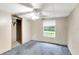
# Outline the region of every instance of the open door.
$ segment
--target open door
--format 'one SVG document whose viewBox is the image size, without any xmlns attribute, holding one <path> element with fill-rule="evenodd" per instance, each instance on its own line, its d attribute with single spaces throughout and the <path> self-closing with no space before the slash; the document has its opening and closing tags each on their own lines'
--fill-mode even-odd
<svg viewBox="0 0 79 59">
<path fill-rule="evenodd" d="M 16 26 L 16 41 L 17 41 L 22 44 L 22 19 L 16 19 L 16 23 L 17 21 Z"/>
</svg>

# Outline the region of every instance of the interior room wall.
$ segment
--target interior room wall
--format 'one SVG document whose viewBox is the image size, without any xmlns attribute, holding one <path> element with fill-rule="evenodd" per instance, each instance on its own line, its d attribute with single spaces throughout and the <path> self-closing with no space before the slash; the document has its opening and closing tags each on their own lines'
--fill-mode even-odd
<svg viewBox="0 0 79 59">
<path fill-rule="evenodd" d="M 31 31 L 31 21 L 26 18 L 23 18 L 22 21 L 22 42 L 23 44 L 31 40 L 32 36 Z"/>
<path fill-rule="evenodd" d="M 11 49 L 11 21 L 12 23 L 11 18 L 11 17 L 10 13 L 6 12 L 2 10 L 0 10 L 0 54 Z"/>
<path fill-rule="evenodd" d="M 13 44 L 16 40 L 16 23 L 14 26 L 12 23 L 12 42 Z M 16 22 L 16 20 L 13 16 L 12 18 L 12 22 Z"/>
<path fill-rule="evenodd" d="M 78 5 L 73 11 L 68 18 L 69 22 L 68 26 L 69 24 L 68 29 L 68 46 L 72 54 L 79 54 L 79 44 L 78 46 L 79 42 L 79 3 Z"/>
<path fill-rule="evenodd" d="M 16 40 L 15 38 L 17 37 L 15 37 L 16 35 L 13 35 L 16 34 L 16 31 L 15 28 L 16 26 L 12 27 L 12 17 L 11 17 L 11 13 L 9 13 L 5 11 L 0 10 L 0 54 L 3 53 L 9 50 L 12 49 L 12 41 L 15 41 Z M 31 21 L 28 20 L 28 19 L 24 18 L 22 19 L 22 43 L 24 44 L 25 43 L 31 40 Z M 14 30 L 13 32 L 11 31 Z M 13 33 L 14 32 L 14 33 Z M 13 39 L 12 39 L 13 38 Z"/>
<path fill-rule="evenodd" d="M 52 38 L 44 37 L 43 34 L 43 20 L 40 20 L 32 21 L 32 40 L 43 41 L 53 43 L 65 45 L 67 45 L 67 19 L 65 18 L 59 18 L 55 19 L 56 21 L 56 38 Z M 47 21 L 48 21 L 48 20 L 44 20 Z M 52 18 L 52 20 L 53 20 L 53 19 Z M 49 21 L 50 21 L 51 20 L 49 20 Z"/>
</svg>

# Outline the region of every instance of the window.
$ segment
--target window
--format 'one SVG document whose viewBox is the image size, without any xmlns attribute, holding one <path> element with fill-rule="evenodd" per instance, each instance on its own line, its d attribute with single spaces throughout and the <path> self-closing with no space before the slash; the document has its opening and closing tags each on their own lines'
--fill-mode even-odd
<svg viewBox="0 0 79 59">
<path fill-rule="evenodd" d="M 48 37 L 55 38 L 56 36 L 56 24 L 55 20 L 44 20 L 43 23 L 43 35 L 44 37 Z"/>
</svg>

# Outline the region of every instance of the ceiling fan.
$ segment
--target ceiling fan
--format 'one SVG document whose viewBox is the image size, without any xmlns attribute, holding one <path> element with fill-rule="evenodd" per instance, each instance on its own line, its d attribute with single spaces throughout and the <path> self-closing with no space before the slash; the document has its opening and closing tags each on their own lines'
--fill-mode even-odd
<svg viewBox="0 0 79 59">
<path fill-rule="evenodd" d="M 29 16 L 29 14 L 33 14 L 31 15 L 32 17 L 30 17 L 30 18 L 33 18 L 33 19 L 40 19 L 41 18 L 41 19 L 52 19 L 52 18 L 56 18 L 56 17 L 67 17 L 70 13 L 75 7 L 77 4 L 69 4 L 69 3 L 68 4 L 57 4 L 57 3 L 54 4 L 54 3 L 20 3 L 22 5 L 26 7 L 28 7 L 32 9 L 31 11 L 28 11 L 26 10 L 26 12 L 18 13 L 16 14 L 17 16 L 23 16 L 26 17 Z M 28 18 L 29 18 L 29 17 Z"/>
<path fill-rule="evenodd" d="M 34 4 L 26 3 L 22 3 L 20 4 L 28 7 L 32 9 L 32 11 L 24 12 L 16 14 L 16 15 L 21 16 L 19 15 L 24 15 L 33 14 L 33 19 L 36 18 L 36 19 L 40 19 L 41 18 L 42 19 L 43 17 L 43 20 L 46 16 L 44 13 L 48 12 L 43 10 L 42 9 L 44 5 L 45 4 Z"/>
</svg>

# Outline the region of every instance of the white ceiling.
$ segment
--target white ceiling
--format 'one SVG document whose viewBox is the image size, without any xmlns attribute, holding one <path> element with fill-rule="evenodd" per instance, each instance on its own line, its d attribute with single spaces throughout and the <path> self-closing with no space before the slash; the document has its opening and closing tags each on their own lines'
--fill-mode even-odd
<svg viewBox="0 0 79 59">
<path fill-rule="evenodd" d="M 43 15 L 50 18 L 51 17 L 65 17 L 69 15 L 77 5 L 78 4 L 72 3 L 38 3 L 34 4 L 29 4 L 31 7 L 29 8 L 36 8 L 40 9 Z M 21 16 L 29 17 L 31 16 L 27 16 L 30 14 L 26 14 Z M 25 4 L 22 3 L 22 5 L 27 6 L 27 4 L 23 3 Z M 32 5 L 33 6 L 31 6 L 31 5 Z"/>
<path fill-rule="evenodd" d="M 50 18 L 51 17 L 65 17 L 69 15 L 73 10 L 76 6 L 78 4 L 70 3 L 38 3 L 34 4 L 33 2 L 33 4 L 29 3 L 23 3 L 25 4 L 21 3 L 23 4 L 11 3 L 0 3 L 0 8 L 1 10 L 5 10 L 13 14 L 15 14 L 25 12 L 33 11 L 34 8 L 36 8 L 40 9 L 43 15 Z M 20 16 L 30 18 L 33 16 L 29 15 L 30 14 L 32 14 L 31 13 L 22 15 Z"/>
<path fill-rule="evenodd" d="M 7 11 L 13 14 L 24 12 L 28 11 L 32 11 L 32 8 L 26 7 L 20 4 L 14 3 L 0 3 L 0 9 L 3 10 Z"/>
</svg>

